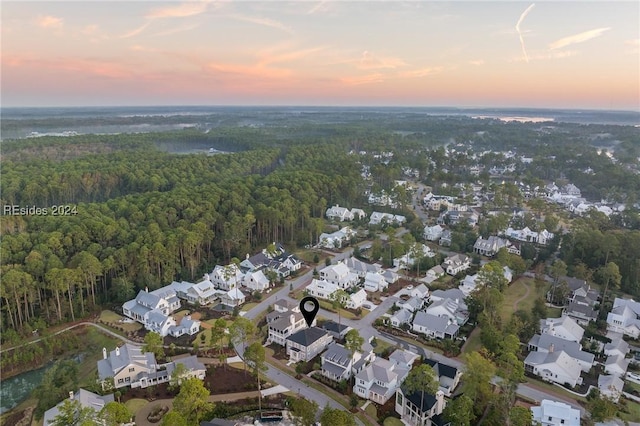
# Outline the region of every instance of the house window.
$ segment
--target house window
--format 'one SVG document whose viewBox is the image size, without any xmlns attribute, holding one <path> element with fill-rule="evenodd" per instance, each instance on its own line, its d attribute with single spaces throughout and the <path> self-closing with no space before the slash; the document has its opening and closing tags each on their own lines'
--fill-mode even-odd
<svg viewBox="0 0 640 426">
<path fill-rule="evenodd" d="M 564 424 L 565 422 L 564 418 L 563 420 L 562 418 L 560 421 L 561 424 Z"/>
<path fill-rule="evenodd" d="M 123 379 L 118 379 L 118 383 L 121 384 L 119 383 L 123 383 Z"/>
<path fill-rule="evenodd" d="M 131 367 L 130 369 L 129 367 L 129 372 L 134 372 L 135 371 L 135 367 Z"/>
<path fill-rule="evenodd" d="M 130 377 L 126 377 L 125 380 L 126 382 L 130 382 Z"/>
</svg>

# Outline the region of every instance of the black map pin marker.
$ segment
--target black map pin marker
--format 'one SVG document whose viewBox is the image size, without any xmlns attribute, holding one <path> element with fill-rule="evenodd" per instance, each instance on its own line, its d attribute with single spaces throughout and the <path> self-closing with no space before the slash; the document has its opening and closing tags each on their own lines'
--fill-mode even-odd
<svg viewBox="0 0 640 426">
<path fill-rule="evenodd" d="M 302 314 L 309 328 L 314 320 L 318 312 L 320 307 L 319 303 L 316 298 L 307 296 L 302 299 L 299 306 Z M 312 309 L 308 304 L 309 305 L 313 305 Z"/>
</svg>

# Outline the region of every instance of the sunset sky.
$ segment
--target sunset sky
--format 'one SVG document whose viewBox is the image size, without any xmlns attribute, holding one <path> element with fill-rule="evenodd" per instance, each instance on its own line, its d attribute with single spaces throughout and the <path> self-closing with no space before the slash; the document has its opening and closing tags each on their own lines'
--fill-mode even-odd
<svg viewBox="0 0 640 426">
<path fill-rule="evenodd" d="M 345 1 L 191 1 L 187 2 L 117 1 L 2 1 L 1 106 L 166 105 L 372 105 L 488 107 L 548 107 L 640 110 L 640 1 L 489 2 Z"/>
</svg>

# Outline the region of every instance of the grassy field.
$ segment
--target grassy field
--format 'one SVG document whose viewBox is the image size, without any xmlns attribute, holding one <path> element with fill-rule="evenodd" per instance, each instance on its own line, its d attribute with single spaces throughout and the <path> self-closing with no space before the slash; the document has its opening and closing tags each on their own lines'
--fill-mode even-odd
<svg viewBox="0 0 640 426">
<path fill-rule="evenodd" d="M 374 348 L 374 352 L 377 356 L 378 355 L 382 354 L 386 349 L 394 345 L 384 340 L 378 338 L 377 340 L 376 338 L 376 347 Z"/>
<path fill-rule="evenodd" d="M 374 404 L 372 403 L 371 403 L 365 408 L 365 412 L 374 419 L 377 419 L 377 410 Z"/>
<path fill-rule="evenodd" d="M 118 322 L 123 319 L 123 317 L 110 310 L 103 310 L 100 315 L 100 320 L 109 326 L 123 328 L 127 332 L 137 331 L 143 327 L 140 323 L 136 322 L 128 323 L 124 323 Z"/>
<path fill-rule="evenodd" d="M 383 426 L 403 426 L 404 424 L 401 420 L 393 417 L 389 417 L 385 419 L 383 423 Z"/>
<path fill-rule="evenodd" d="M 257 306 L 260 304 L 256 302 L 248 302 L 250 303 L 245 303 L 242 307 L 242 311 L 248 312 L 250 310 L 256 306 Z"/>
<path fill-rule="evenodd" d="M 549 287 L 549 283 L 540 283 L 531 278 L 522 277 L 517 280 L 508 287 L 504 293 L 505 298 L 500 309 L 500 313 L 503 321 L 508 322 L 515 310 L 523 310 L 529 312 L 532 310 L 536 299 L 545 297 Z M 549 308 L 549 317 L 559 317 L 561 314 L 561 309 Z M 528 296 L 524 297 L 527 293 L 527 286 L 529 290 Z M 514 310 L 514 304 L 518 301 L 517 305 Z"/>
<path fill-rule="evenodd" d="M 120 340 L 115 339 L 100 332 L 96 329 L 92 327 L 88 327 L 87 332 L 83 339 L 84 343 L 84 357 L 78 367 L 78 378 L 80 378 L 80 386 L 93 384 L 97 373 L 97 361 L 102 359 L 102 348 L 106 348 L 108 352 L 115 349 L 116 345 L 121 344 Z"/>
<path fill-rule="evenodd" d="M 145 406 L 149 403 L 147 400 L 138 398 L 134 398 L 129 400 L 125 402 L 125 406 L 129 409 L 130 412 L 134 414 L 140 409 Z"/>
<path fill-rule="evenodd" d="M 640 418 L 640 404 L 636 402 L 628 400 L 625 400 L 627 409 L 630 412 L 628 413 L 619 412 L 619 417 L 624 420 L 637 422 Z"/>
<path fill-rule="evenodd" d="M 480 338 L 480 328 L 471 333 L 466 343 L 465 344 L 463 353 L 468 353 L 478 351 L 482 346 Z"/>
</svg>

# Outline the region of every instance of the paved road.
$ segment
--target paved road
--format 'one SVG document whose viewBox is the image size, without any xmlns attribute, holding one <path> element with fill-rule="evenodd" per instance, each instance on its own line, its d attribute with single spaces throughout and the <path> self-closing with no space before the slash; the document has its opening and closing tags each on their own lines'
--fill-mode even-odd
<svg viewBox="0 0 640 426">
<path fill-rule="evenodd" d="M 63 333 L 75 328 L 82 326 L 90 326 L 95 327 L 107 334 L 118 339 L 122 340 L 123 342 L 138 346 L 141 346 L 142 344 L 128 339 L 99 324 L 91 322 L 81 322 L 68 327 L 67 327 L 52 334 L 51 335 L 42 337 L 17 346 L 0 350 L 0 353 L 10 350 L 17 349 L 24 346 L 30 345 L 55 336 Z"/>
</svg>

